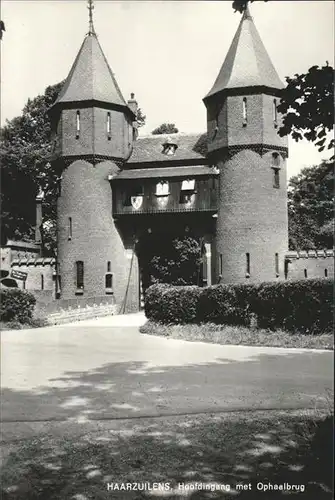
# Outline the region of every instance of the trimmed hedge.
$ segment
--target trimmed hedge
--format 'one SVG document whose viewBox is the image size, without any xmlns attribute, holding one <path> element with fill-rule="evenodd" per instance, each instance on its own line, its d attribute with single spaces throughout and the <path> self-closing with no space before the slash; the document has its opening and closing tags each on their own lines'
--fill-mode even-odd
<svg viewBox="0 0 335 500">
<path fill-rule="evenodd" d="M 147 317 L 155 321 L 167 324 L 192 323 L 197 321 L 197 305 L 202 289 L 196 286 L 171 286 L 164 284 L 155 284 L 148 288 L 145 294 L 145 313 Z"/>
<path fill-rule="evenodd" d="M 16 288 L 10 288 L 6 289 L 0 289 L 0 321 L 6 322 L 17 321 L 22 324 L 27 323 L 31 320 L 36 300 L 34 296 L 30 292 Z"/>
<path fill-rule="evenodd" d="M 283 329 L 288 331 L 304 333 L 322 333 L 333 329 L 333 279 L 306 279 L 297 281 L 287 281 L 256 284 L 216 285 L 205 288 L 190 286 L 180 286 L 154 285 L 147 290 L 145 297 L 145 312 L 148 319 L 166 324 L 179 323 L 203 323 L 207 322 L 221 324 L 249 326 L 256 322 L 258 327 L 270 329 Z"/>
</svg>

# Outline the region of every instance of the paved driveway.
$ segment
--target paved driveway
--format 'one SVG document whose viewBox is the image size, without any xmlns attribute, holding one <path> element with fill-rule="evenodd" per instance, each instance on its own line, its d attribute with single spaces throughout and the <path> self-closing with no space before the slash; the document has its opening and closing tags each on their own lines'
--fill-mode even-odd
<svg viewBox="0 0 335 500">
<path fill-rule="evenodd" d="M 143 321 L 140 316 L 129 316 L 127 320 L 115 318 L 89 321 L 71 325 L 20 331 L 2 332 L 2 422 L 66 420 L 80 422 L 89 419 L 103 419 L 223 411 L 239 409 L 296 408 L 310 408 L 325 406 L 327 395 L 332 390 L 333 352 L 288 349 L 229 346 L 188 342 L 149 336 L 140 334 L 136 325 Z"/>
</svg>

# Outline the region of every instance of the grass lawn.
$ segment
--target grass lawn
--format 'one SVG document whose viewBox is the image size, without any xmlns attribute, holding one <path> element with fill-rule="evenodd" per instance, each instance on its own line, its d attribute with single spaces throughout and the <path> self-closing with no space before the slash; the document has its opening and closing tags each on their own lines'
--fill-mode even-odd
<svg viewBox="0 0 335 500">
<path fill-rule="evenodd" d="M 192 341 L 198 341 L 228 345 L 240 345 L 259 346 L 282 347 L 324 349 L 333 349 L 334 345 L 334 339 L 333 334 L 308 335 L 304 334 L 292 333 L 280 330 L 273 331 L 261 329 L 232 326 L 225 325 L 207 324 L 198 325 L 194 324 L 176 325 L 166 325 L 153 322 L 150 320 L 139 328 L 142 333 Z"/>
<path fill-rule="evenodd" d="M 104 499 L 137 500 L 154 498 L 203 500 L 213 498 L 227 498 L 275 500 L 286 497 L 313 500 L 332 500 L 333 419 L 328 412 L 310 411 L 253 411 L 158 418 L 87 422 L 83 424 L 68 421 L 56 422 L 5 424 L 2 467 L 2 500 L 95 500 Z M 169 483 L 169 491 L 107 491 L 107 483 L 123 483 Z M 300 490 L 290 495 L 281 490 L 269 490 L 265 492 L 257 489 L 257 485 L 294 485 Z M 221 484 L 222 491 L 198 490 L 197 483 L 213 489 Z"/>
</svg>

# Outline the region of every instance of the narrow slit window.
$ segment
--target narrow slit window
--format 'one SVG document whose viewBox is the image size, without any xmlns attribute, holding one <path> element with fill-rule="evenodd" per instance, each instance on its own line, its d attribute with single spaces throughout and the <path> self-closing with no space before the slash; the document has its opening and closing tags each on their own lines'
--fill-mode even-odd
<svg viewBox="0 0 335 500">
<path fill-rule="evenodd" d="M 280 189 L 280 169 L 276 168 L 273 168 L 273 187 L 278 189 L 279 187 Z"/>
<path fill-rule="evenodd" d="M 68 240 L 71 240 L 72 238 L 72 217 L 69 217 L 68 224 Z"/>
<path fill-rule="evenodd" d="M 221 253 L 219 256 L 219 272 L 220 276 L 222 276 L 223 270 L 223 256 Z"/>
<path fill-rule="evenodd" d="M 76 138 L 79 138 L 80 132 L 80 111 L 78 110 L 76 114 Z"/>
<path fill-rule="evenodd" d="M 44 276 L 45 275 L 41 274 L 41 290 L 44 290 Z"/>
<path fill-rule="evenodd" d="M 106 291 L 107 293 L 112 291 L 113 287 L 113 274 L 111 273 L 107 273 L 105 276 L 105 285 Z"/>
<path fill-rule="evenodd" d="M 246 277 L 250 277 L 250 253 L 246 253 Z"/>
<path fill-rule="evenodd" d="M 308 276 L 307 269 L 304 269 L 304 277 L 307 278 Z"/>
<path fill-rule="evenodd" d="M 275 269 L 276 277 L 279 277 L 279 258 L 278 253 L 275 253 Z"/>
<path fill-rule="evenodd" d="M 107 123 L 106 121 L 107 133 L 108 139 L 112 138 L 111 137 L 111 113 L 109 112 L 107 112 Z"/>
<path fill-rule="evenodd" d="M 107 264 L 107 272 L 111 272 L 111 261 L 108 261 Z"/>
<path fill-rule="evenodd" d="M 328 271 L 327 267 L 324 271 L 324 276 L 327 277 L 328 277 Z"/>
<path fill-rule="evenodd" d="M 79 290 L 83 290 L 84 286 L 84 265 L 83 261 L 76 261 L 76 288 Z"/>
<path fill-rule="evenodd" d="M 277 113 L 277 101 L 275 98 L 273 101 L 273 117 L 274 127 L 276 128 L 278 124 L 277 121 L 278 116 Z"/>
<path fill-rule="evenodd" d="M 246 126 L 247 122 L 247 99 L 248 98 L 244 97 L 242 103 L 243 122 L 243 126 Z"/>
</svg>

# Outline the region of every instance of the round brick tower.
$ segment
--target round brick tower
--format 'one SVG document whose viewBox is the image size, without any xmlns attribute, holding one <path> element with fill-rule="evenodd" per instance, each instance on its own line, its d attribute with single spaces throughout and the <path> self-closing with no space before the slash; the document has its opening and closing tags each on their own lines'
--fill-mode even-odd
<svg viewBox="0 0 335 500">
<path fill-rule="evenodd" d="M 89 32 L 86 36 L 58 98 L 50 111 L 54 140 L 53 164 L 60 176 L 58 206 L 58 239 L 57 243 L 61 299 L 86 298 L 94 298 L 98 300 L 110 294 L 121 307 L 128 300 L 126 310 L 138 309 L 138 279 L 137 260 L 133 253 L 134 241 L 123 241 L 112 215 L 112 192 L 110 181 L 124 161 L 129 157 L 132 145 L 134 114 L 125 101 L 104 55 L 95 33 L 91 18 Z"/>
<path fill-rule="evenodd" d="M 215 281 L 223 283 L 254 282 L 284 279 L 284 256 L 288 248 L 287 196 L 286 177 L 287 139 L 279 136 L 277 132 L 281 124 L 281 119 L 276 107 L 279 102 L 279 90 L 284 87 L 275 70 L 257 31 L 248 8 L 244 13 L 223 65 L 211 90 L 204 99 L 207 110 L 208 144 L 209 156 L 220 171 L 220 189 L 215 248 Z"/>
</svg>

